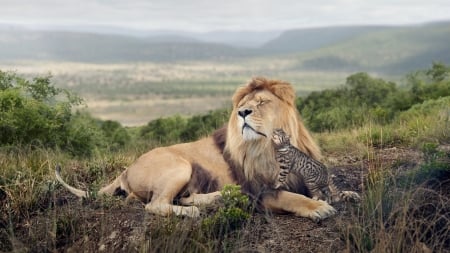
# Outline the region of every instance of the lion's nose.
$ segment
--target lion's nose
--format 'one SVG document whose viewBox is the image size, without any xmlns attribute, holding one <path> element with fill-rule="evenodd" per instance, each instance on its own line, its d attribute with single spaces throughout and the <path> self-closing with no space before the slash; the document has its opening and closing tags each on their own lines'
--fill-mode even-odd
<svg viewBox="0 0 450 253">
<path fill-rule="evenodd" d="M 243 118 L 244 118 L 253 112 L 252 111 L 251 109 L 242 109 L 244 110 L 239 110 L 238 113 L 238 115 L 242 117 Z"/>
</svg>

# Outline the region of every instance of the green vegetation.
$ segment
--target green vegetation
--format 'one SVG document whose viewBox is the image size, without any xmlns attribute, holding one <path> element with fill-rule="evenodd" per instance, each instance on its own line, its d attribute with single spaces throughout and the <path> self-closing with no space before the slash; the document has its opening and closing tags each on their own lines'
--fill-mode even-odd
<svg viewBox="0 0 450 253">
<path fill-rule="evenodd" d="M 342 232 L 346 241 L 348 250 L 358 252 L 445 252 L 450 246 L 450 231 L 448 230 L 450 209 L 449 205 L 448 192 L 443 194 L 450 174 L 450 152 L 445 153 L 436 149 L 437 145 L 433 143 L 426 143 L 423 147 L 424 154 L 427 158 L 425 163 L 420 166 L 405 173 L 396 171 L 396 167 L 385 167 L 373 166 L 369 167 L 369 172 L 366 182 L 366 188 L 361 205 L 351 208 L 351 224 L 341 224 Z"/>
<path fill-rule="evenodd" d="M 176 116 L 158 119 L 150 122 L 145 126 L 141 128 L 140 134 L 143 138 L 157 140 L 163 143 L 168 144 L 168 143 L 192 141 L 211 133 L 215 130 L 223 126 L 228 119 L 229 110 L 217 110 L 205 115 L 194 116 L 189 118 L 184 118 L 180 116 Z"/>
<path fill-rule="evenodd" d="M 71 199 L 61 186 L 55 183 L 53 171 L 57 163 L 62 165 L 65 178 L 71 184 L 84 189 L 95 188 L 108 182 L 150 148 L 199 138 L 222 126 L 228 118 L 229 109 L 216 110 L 204 115 L 190 117 L 176 116 L 155 120 L 142 127 L 124 128 L 118 122 L 98 120 L 85 113 L 74 111 L 74 106 L 80 103 L 80 99 L 69 92 L 52 86 L 49 75 L 28 80 L 13 73 L 0 72 L 0 222 L 0 249 L 7 251 L 43 251 L 67 250 L 71 247 L 88 251 L 98 251 L 102 240 L 124 242 L 133 241 L 121 250 L 171 252 L 236 252 L 242 231 L 252 232 L 247 198 L 241 195 L 238 187 L 228 186 L 223 189 L 224 202 L 213 210 L 204 207 L 200 221 L 174 217 L 146 217 L 153 220 L 148 225 L 141 206 L 134 208 L 108 198 L 96 198 L 81 202 Z M 450 68 L 444 64 L 436 63 L 429 69 L 408 74 L 405 87 L 360 73 L 349 76 L 345 85 L 337 89 L 313 93 L 296 101 L 309 129 L 316 131 L 315 136 L 326 155 L 353 156 L 365 161 L 368 175 L 364 183 L 363 200 L 360 206 L 349 206 L 349 214 L 338 223 L 348 251 L 367 252 L 417 252 L 425 247 L 437 252 L 450 250 L 449 223 L 448 182 L 450 153 L 438 147 L 450 144 Z M 387 147 L 415 150 L 423 155 L 424 162 L 413 168 L 404 171 L 397 168 L 408 161 L 396 160 L 389 166 L 382 162 L 383 156 L 376 154 Z M 145 230 L 134 232 L 135 220 L 115 225 L 118 216 L 139 217 Z M 131 237 L 119 240 L 111 229 L 115 229 Z"/>
<path fill-rule="evenodd" d="M 55 146 L 63 144 L 62 136 L 68 134 L 68 126 L 65 124 L 71 119 L 71 108 L 81 101 L 66 91 L 65 101 L 59 101 L 55 98 L 64 91 L 54 88 L 50 83 L 49 77 L 35 78 L 31 81 L 26 80 L 11 73 L 0 72 L 0 103 L 1 107 L 0 116 L 0 130 L 2 134 L 0 138 L 0 143 L 2 146 L 16 144 L 29 144 L 35 141 L 40 142 L 45 146 Z"/>
<path fill-rule="evenodd" d="M 218 236 L 222 236 L 232 231 L 240 228 L 244 226 L 246 221 L 250 218 L 250 204 L 248 196 L 241 194 L 241 187 L 237 185 L 225 185 L 221 192 L 223 200 L 223 207 L 220 207 L 216 213 L 213 216 L 203 219 L 202 224 L 203 229 L 209 231 Z"/>
<path fill-rule="evenodd" d="M 394 82 L 387 82 L 379 78 L 372 78 L 366 73 L 359 73 L 352 75 L 347 78 L 346 85 L 337 89 L 313 92 L 305 98 L 297 100 L 297 106 L 303 117 L 313 131 L 331 131 L 346 128 L 359 127 L 368 123 L 386 124 L 394 120 L 399 113 L 425 101 L 450 96 L 450 70 L 448 66 L 440 63 L 434 63 L 431 69 L 424 71 L 419 71 L 409 75 L 408 78 L 407 88 L 399 88 Z"/>
<path fill-rule="evenodd" d="M 96 120 L 86 113 L 72 113 L 73 107 L 79 105 L 83 100 L 66 90 L 55 88 L 50 82 L 50 76 L 34 78 L 31 82 L 13 73 L 0 71 L 0 129 L 1 133 L 0 142 L 1 147 L 11 147 L 31 145 L 47 148 L 60 148 L 74 155 L 83 156 L 89 156 L 98 148 L 116 148 L 125 145 L 130 139 L 129 135 L 117 122 Z"/>
</svg>

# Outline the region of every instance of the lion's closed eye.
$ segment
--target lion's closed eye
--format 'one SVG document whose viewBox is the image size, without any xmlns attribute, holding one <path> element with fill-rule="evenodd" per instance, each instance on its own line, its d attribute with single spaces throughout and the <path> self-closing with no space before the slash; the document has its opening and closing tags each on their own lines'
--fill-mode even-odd
<svg viewBox="0 0 450 253">
<path fill-rule="evenodd" d="M 266 99 L 262 99 L 258 101 L 258 106 L 266 105 L 267 104 L 271 102 L 270 100 Z"/>
</svg>

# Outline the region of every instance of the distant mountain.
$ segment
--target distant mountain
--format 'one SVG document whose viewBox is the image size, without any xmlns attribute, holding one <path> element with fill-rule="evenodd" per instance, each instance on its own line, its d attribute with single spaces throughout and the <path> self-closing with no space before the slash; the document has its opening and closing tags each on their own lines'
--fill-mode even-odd
<svg viewBox="0 0 450 253">
<path fill-rule="evenodd" d="M 251 56 L 251 52 L 235 48 L 221 44 L 199 42 L 194 39 L 180 36 L 164 36 L 140 38 L 127 36 L 71 32 L 38 31 L 18 30 L 7 31 L 7 30 L 0 31 L 0 60 L 60 60 L 71 61 L 104 62 L 143 61 L 164 61 L 187 60 L 204 60 L 227 59 L 237 57 L 246 57 Z"/>
<path fill-rule="evenodd" d="M 329 40 L 326 46 L 319 47 L 306 53 L 300 54 L 296 53 L 294 57 L 299 59 L 298 69 L 309 70 L 336 71 L 372 71 L 395 74 L 396 73 L 403 73 L 428 67 L 434 61 L 438 61 L 450 64 L 450 22 L 442 22 L 440 23 L 434 23 L 418 26 L 406 26 L 400 27 L 374 28 L 369 32 L 362 32 L 349 38 L 334 43 Z"/>
<path fill-rule="evenodd" d="M 261 48 L 262 51 L 269 52 L 273 54 L 299 52 L 305 52 L 325 47 L 346 41 L 361 35 L 389 29 L 389 27 L 377 26 L 343 26 L 341 27 L 329 27 L 315 28 L 297 29 L 285 31 L 278 37 L 264 44 Z"/>
<path fill-rule="evenodd" d="M 434 61 L 441 61 L 450 65 L 450 21 L 412 26 L 350 26 L 298 29 L 286 31 L 282 33 L 275 31 L 262 32 L 248 31 L 217 31 L 205 33 L 199 33 L 168 31 L 155 31 L 119 30 L 112 34 L 107 33 L 111 28 L 80 28 L 84 31 L 63 31 L 30 27 L 26 29 L 24 27 L 9 25 L 0 25 L 0 61 L 29 60 L 54 60 L 96 62 L 115 62 L 148 61 L 160 62 L 194 60 L 240 60 L 257 57 L 261 60 L 269 61 L 274 58 L 292 59 L 291 71 L 372 71 L 386 73 L 403 73 L 427 67 Z"/>
<path fill-rule="evenodd" d="M 240 48 L 258 48 L 260 47 L 269 41 L 275 38 L 281 34 L 281 31 L 211 31 L 213 32 L 201 33 L 194 33 L 187 35 L 201 41 L 215 43 L 225 44 Z"/>
<path fill-rule="evenodd" d="M 52 32 L 61 32 L 84 33 L 103 35 L 116 35 L 128 37 L 143 38 L 148 38 L 153 41 L 170 42 L 199 42 L 223 44 L 239 48 L 256 48 L 261 46 L 265 43 L 277 37 L 283 31 L 253 31 L 249 30 L 236 31 L 220 30 L 205 32 L 191 32 L 172 30 L 149 30 L 128 28 L 112 26 L 102 25 L 26 25 L 4 24 L 0 23 L 0 31 L 17 31 Z"/>
</svg>

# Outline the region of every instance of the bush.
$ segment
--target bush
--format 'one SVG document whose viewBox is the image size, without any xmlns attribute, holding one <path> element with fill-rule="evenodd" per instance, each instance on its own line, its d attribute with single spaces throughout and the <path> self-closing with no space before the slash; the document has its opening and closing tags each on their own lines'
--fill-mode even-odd
<svg viewBox="0 0 450 253">
<path fill-rule="evenodd" d="M 450 67 L 447 66 L 441 63 L 433 63 L 432 69 L 417 71 L 412 73 L 407 76 L 408 84 L 410 88 L 410 94 L 413 104 L 421 103 L 429 99 L 436 99 L 441 97 L 450 96 Z"/>
<path fill-rule="evenodd" d="M 398 91 L 395 84 L 378 78 L 372 78 L 366 73 L 358 73 L 348 77 L 346 85 L 335 90 L 326 90 L 318 92 L 314 92 L 304 99 L 297 101 L 297 107 L 307 122 L 309 127 L 314 131 L 328 131 L 358 126 L 361 126 L 369 121 L 384 123 L 390 121 L 393 117 L 393 111 L 395 108 L 388 106 L 391 97 L 397 97 Z"/>
<path fill-rule="evenodd" d="M 144 127 L 141 130 L 141 136 L 147 139 L 156 140 L 164 144 L 180 141 L 180 136 L 182 132 L 186 125 L 186 119 L 178 115 L 166 118 L 162 118 L 151 121 Z"/>
<path fill-rule="evenodd" d="M 206 230 L 204 231 L 210 232 L 214 235 L 223 235 L 231 231 L 241 228 L 246 222 L 250 218 L 249 207 L 249 200 L 247 196 L 241 193 L 241 189 L 239 185 L 225 185 L 222 190 L 221 194 L 223 201 L 223 206 L 211 217 L 205 218 L 202 222 L 202 227 Z"/>
<path fill-rule="evenodd" d="M 88 156 L 92 155 L 94 151 L 98 148 L 106 148 L 106 143 L 105 136 L 96 120 L 92 118 L 89 114 L 77 112 L 72 118 L 70 124 L 68 128 L 66 139 L 67 142 L 63 145 L 64 149 L 69 151 L 72 154 L 78 156 Z"/>
<path fill-rule="evenodd" d="M 118 122 L 110 120 L 105 120 L 107 121 L 101 121 L 100 123 L 100 127 L 104 134 L 112 150 L 116 150 L 123 147 L 131 141 L 131 137 L 130 135 L 125 128 L 123 128 L 121 124 Z"/>
<path fill-rule="evenodd" d="M 72 113 L 73 107 L 80 104 L 83 100 L 66 90 L 55 88 L 50 81 L 50 76 L 37 77 L 29 81 L 13 73 L 0 71 L 0 133 L 0 146 L 20 146 L 32 144 L 48 148 L 54 148 L 58 147 L 68 151 L 73 155 L 90 156 L 96 149 L 109 147 L 115 149 L 122 147 L 130 141 L 130 137 L 127 132 L 118 122 L 97 120 L 85 113 Z"/>
<path fill-rule="evenodd" d="M 221 127 L 227 122 L 229 116 L 230 110 L 216 110 L 204 115 L 195 116 L 191 118 L 189 118 L 185 127 L 181 132 L 180 137 L 182 141 L 191 141 L 207 135 L 217 129 Z"/>
<path fill-rule="evenodd" d="M 387 82 L 379 78 L 370 77 L 367 73 L 358 73 L 348 77 L 345 86 L 339 88 L 334 90 L 326 90 L 318 92 L 313 92 L 305 98 L 297 100 L 297 106 L 310 129 L 318 132 L 335 130 L 362 126 L 369 122 L 383 125 L 392 122 L 400 112 L 407 110 L 416 104 L 420 104 L 427 100 L 431 100 L 440 98 L 450 96 L 450 82 L 449 78 L 450 68 L 440 63 L 434 63 L 431 69 L 427 70 L 418 71 L 408 75 L 407 80 L 407 88 L 403 89 L 397 88 L 396 84 L 392 82 Z"/>
<path fill-rule="evenodd" d="M 145 138 L 158 141 L 163 144 L 168 144 L 176 142 L 183 142 L 192 141 L 209 134 L 224 125 L 228 118 L 229 110 L 225 109 L 220 110 L 216 110 L 204 115 L 194 116 L 190 118 L 184 118 L 178 115 L 170 117 L 157 119 L 150 122 L 144 127 L 141 130 L 140 135 Z"/>
<path fill-rule="evenodd" d="M 349 252 L 446 252 L 450 245 L 450 233 L 448 229 L 450 224 L 449 215 L 449 200 L 441 191 L 448 187 L 448 177 L 450 173 L 449 159 L 450 153 L 445 154 L 436 149 L 437 145 L 433 143 L 428 143 L 423 146 L 424 155 L 430 158 L 418 168 L 402 174 L 393 174 L 391 168 L 381 168 L 369 163 L 370 168 L 361 205 L 350 208 L 350 215 L 352 223 L 346 223 L 342 228 Z"/>
<path fill-rule="evenodd" d="M 0 130 L 2 134 L 0 138 L 0 145 L 10 145 L 38 143 L 44 146 L 51 147 L 62 145 L 65 141 L 65 137 L 70 123 L 72 107 L 79 104 L 82 101 L 77 97 L 64 90 L 58 89 L 54 87 L 50 84 L 50 76 L 34 78 L 31 82 L 14 74 L 0 71 Z"/>
</svg>

